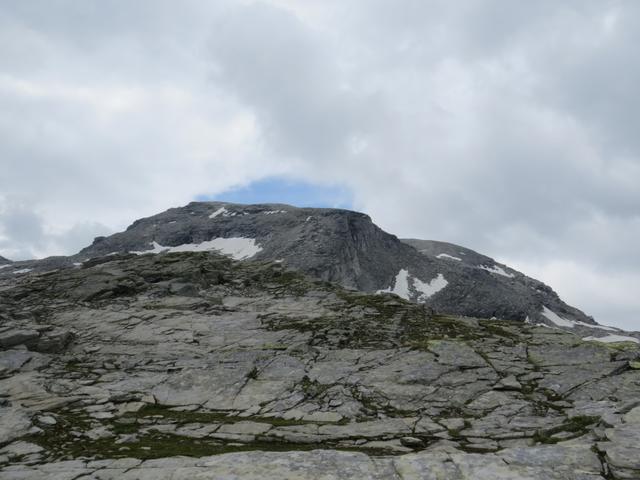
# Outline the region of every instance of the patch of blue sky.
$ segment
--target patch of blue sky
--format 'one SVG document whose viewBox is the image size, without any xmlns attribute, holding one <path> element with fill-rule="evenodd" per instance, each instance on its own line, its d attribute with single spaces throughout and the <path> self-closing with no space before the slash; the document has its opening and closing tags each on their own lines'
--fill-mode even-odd
<svg viewBox="0 0 640 480">
<path fill-rule="evenodd" d="M 233 188 L 215 195 L 198 195 L 195 200 L 202 201 L 221 201 L 233 203 L 253 204 L 258 203 L 282 203 L 302 207 L 337 208 L 353 209 L 353 195 L 349 189 L 340 185 L 319 184 L 282 177 L 268 177 L 251 183 L 247 185 Z"/>
</svg>

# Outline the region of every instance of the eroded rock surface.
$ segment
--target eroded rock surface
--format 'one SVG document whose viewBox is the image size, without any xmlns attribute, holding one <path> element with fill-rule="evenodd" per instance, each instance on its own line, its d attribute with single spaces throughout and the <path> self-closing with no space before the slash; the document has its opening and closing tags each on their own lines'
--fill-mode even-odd
<svg viewBox="0 0 640 480">
<path fill-rule="evenodd" d="M 75 269 L 41 274 L 28 274 L 0 282 L 0 479 L 76 478 L 267 479 L 293 478 L 450 479 L 555 479 L 640 478 L 640 369 L 640 351 L 636 343 L 594 344 L 566 331 L 514 322 L 434 315 L 430 309 L 390 295 L 367 295 L 303 277 L 271 262 L 238 262 L 210 253 L 173 253 L 156 255 L 114 255 Z"/>
</svg>

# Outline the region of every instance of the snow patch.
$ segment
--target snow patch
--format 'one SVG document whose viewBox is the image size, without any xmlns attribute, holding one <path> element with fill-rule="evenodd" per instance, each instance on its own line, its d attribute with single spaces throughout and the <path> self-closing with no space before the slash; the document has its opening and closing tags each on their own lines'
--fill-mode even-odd
<svg viewBox="0 0 640 480">
<path fill-rule="evenodd" d="M 197 244 L 186 244 L 170 247 L 163 246 L 154 241 L 151 249 L 143 251 L 134 251 L 133 254 L 146 254 L 151 253 L 155 254 L 165 252 L 192 252 L 217 251 L 222 254 L 230 256 L 236 260 L 241 260 L 251 258 L 263 249 L 252 238 L 236 237 L 228 238 L 217 238 Z"/>
<path fill-rule="evenodd" d="M 217 210 L 209 215 L 210 220 L 211 219 L 215 218 L 220 215 L 225 213 L 227 211 L 225 207 L 222 207 Z"/>
<path fill-rule="evenodd" d="M 8 267 L 12 265 L 10 264 L 6 264 L 4 265 L 0 265 L 0 269 L 3 269 Z"/>
<path fill-rule="evenodd" d="M 445 253 L 440 253 L 442 254 L 439 254 L 435 257 L 442 259 L 448 259 L 458 261 L 462 261 L 462 259 L 458 257 L 453 256 Z"/>
<path fill-rule="evenodd" d="M 308 216 L 305 221 L 305 223 L 311 220 L 312 218 L 312 216 Z"/>
<path fill-rule="evenodd" d="M 129 253 L 137 254 L 135 255 L 150 254 L 155 254 L 164 252 L 169 250 L 172 247 L 164 247 L 159 244 L 155 241 L 153 241 L 151 245 L 152 245 L 152 248 L 147 250 L 141 251 L 132 251 Z"/>
<path fill-rule="evenodd" d="M 233 212 L 229 211 L 224 207 L 222 207 L 217 210 L 211 214 L 209 216 L 210 220 L 217 217 L 221 215 L 221 216 L 226 217 L 231 217 L 235 216 L 239 214 L 239 212 Z M 243 212 L 242 215 L 246 215 L 249 213 Z"/>
<path fill-rule="evenodd" d="M 414 287 L 417 291 L 422 293 L 418 296 L 418 301 L 424 301 L 446 287 L 448 284 L 448 282 L 440 272 L 437 276 L 428 283 L 423 282 L 417 278 L 413 279 L 414 283 Z"/>
<path fill-rule="evenodd" d="M 395 278 L 393 287 L 388 287 L 387 289 L 379 290 L 375 293 L 393 293 L 409 301 L 411 295 L 410 288 L 410 284 L 419 293 L 417 301 L 424 301 L 447 286 L 448 282 L 441 273 L 428 283 L 423 282 L 419 279 L 411 276 L 407 269 L 401 269 Z"/>
<path fill-rule="evenodd" d="M 602 337 L 592 337 L 594 336 L 585 337 L 581 340 L 586 341 L 594 341 L 606 343 L 625 342 L 629 342 L 640 343 L 640 340 L 636 338 L 628 336 L 610 334 L 606 336 Z"/>
<path fill-rule="evenodd" d="M 11 273 L 16 274 L 20 274 L 27 273 L 33 270 L 34 269 L 28 268 L 23 268 L 25 269 L 16 270 Z"/>
<path fill-rule="evenodd" d="M 507 272 L 502 268 L 496 265 L 490 266 L 482 266 L 484 265 L 477 267 L 479 268 L 487 271 L 492 273 L 507 277 L 508 278 L 513 278 L 515 275 Z"/>
<path fill-rule="evenodd" d="M 575 322 L 570 320 L 565 319 L 561 317 L 550 309 L 543 305 L 543 309 L 542 314 L 544 316 L 549 320 L 556 325 L 563 327 L 573 328 L 575 326 Z"/>
<path fill-rule="evenodd" d="M 594 325 L 579 321 L 577 321 L 573 322 L 577 325 L 592 328 L 600 329 L 610 331 L 620 331 L 620 329 L 613 327 L 606 326 L 600 325 Z"/>
<path fill-rule="evenodd" d="M 287 211 L 285 210 L 273 210 L 271 211 L 264 211 L 263 214 L 265 215 L 269 215 L 283 213 L 287 213 Z"/>
<path fill-rule="evenodd" d="M 375 293 L 393 293 L 407 300 L 410 300 L 409 285 L 409 274 L 408 270 L 401 269 L 395 278 L 393 290 L 391 287 L 383 290 L 379 290 Z"/>
<path fill-rule="evenodd" d="M 545 306 L 543 308 L 542 315 L 558 326 L 573 328 L 576 326 L 579 326 L 604 330 L 611 331 L 620 331 L 619 329 L 612 327 L 600 325 L 594 325 L 579 321 L 568 320 L 560 316 Z"/>
</svg>

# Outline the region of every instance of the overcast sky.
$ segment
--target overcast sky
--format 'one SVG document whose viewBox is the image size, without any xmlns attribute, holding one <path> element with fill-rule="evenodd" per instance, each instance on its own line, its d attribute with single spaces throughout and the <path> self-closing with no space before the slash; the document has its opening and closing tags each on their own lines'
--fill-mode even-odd
<svg viewBox="0 0 640 480">
<path fill-rule="evenodd" d="M 200 198 L 259 199 L 262 185 L 300 204 L 345 205 L 369 213 L 377 224 L 398 236 L 449 240 L 480 251 L 551 284 L 566 300 L 606 323 L 640 330 L 640 36 L 640 1 L 382 0 L 165 1 L 161 0 L 0 0 L 0 254 L 15 260 L 78 251 L 96 235 L 117 231 L 139 218 Z"/>
</svg>

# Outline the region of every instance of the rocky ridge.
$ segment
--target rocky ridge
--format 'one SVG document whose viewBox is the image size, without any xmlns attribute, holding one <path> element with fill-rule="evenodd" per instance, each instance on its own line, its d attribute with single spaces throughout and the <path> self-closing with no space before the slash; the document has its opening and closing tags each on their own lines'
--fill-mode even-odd
<svg viewBox="0 0 640 480">
<path fill-rule="evenodd" d="M 199 479 L 327 479 L 360 478 L 403 480 L 416 479 L 640 479 L 640 346 L 632 341 L 607 344 L 587 341 L 570 331 L 513 321 L 435 314 L 432 308 L 388 294 L 366 294 L 293 271 L 276 261 L 236 261 L 212 252 L 172 252 L 147 255 L 118 254 L 96 257 L 72 269 L 0 277 L 0 478 Z"/>
<path fill-rule="evenodd" d="M 577 309 L 564 303 L 550 287 L 472 250 L 442 242 L 418 240 L 401 240 L 377 227 L 367 215 L 353 211 L 333 209 L 299 208 L 281 204 L 243 205 L 218 202 L 194 202 L 184 207 L 173 208 L 157 215 L 135 221 L 126 231 L 109 236 L 97 238 L 92 245 L 69 257 L 54 257 L 39 261 L 15 262 L 8 268 L 0 269 L 0 276 L 14 276 L 63 268 L 79 268 L 86 260 L 125 252 L 197 251 L 210 250 L 229 254 L 237 259 L 280 261 L 288 267 L 320 279 L 339 283 L 345 287 L 367 292 L 392 292 L 408 300 L 425 304 L 443 314 L 525 321 L 534 324 L 539 323 L 572 330 L 585 337 L 618 337 L 620 332 L 613 328 L 598 326 L 593 319 Z"/>
</svg>

